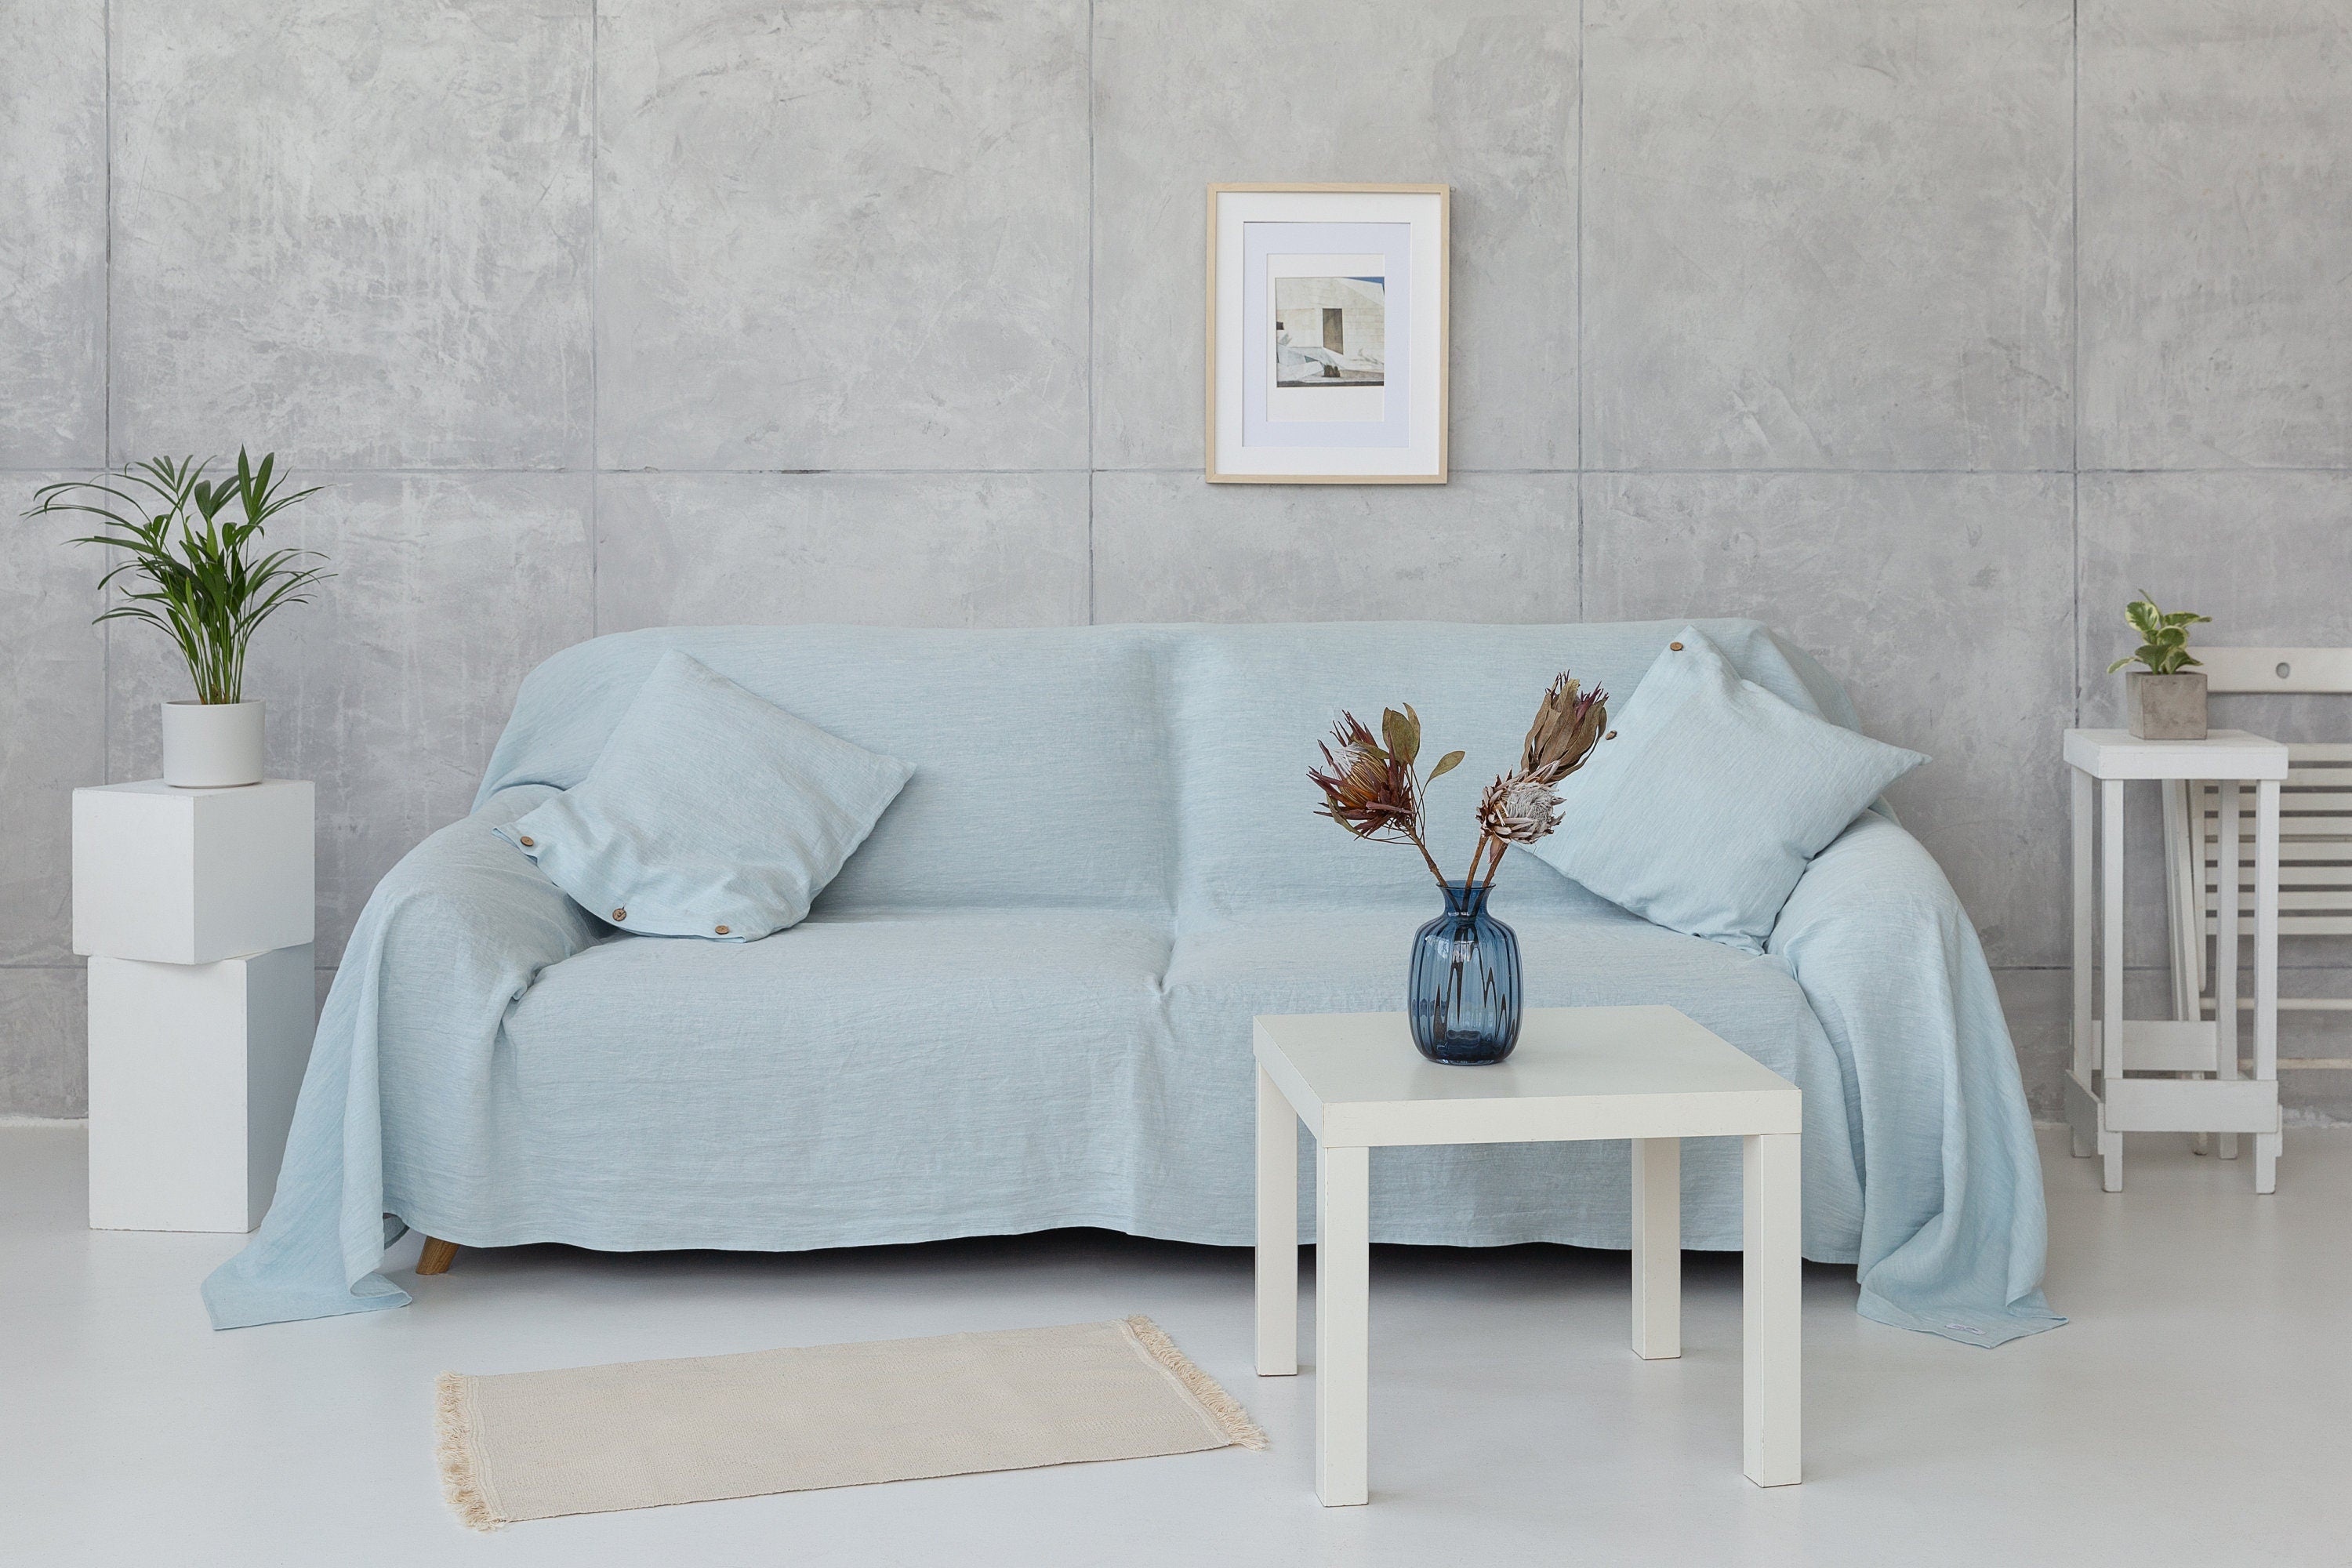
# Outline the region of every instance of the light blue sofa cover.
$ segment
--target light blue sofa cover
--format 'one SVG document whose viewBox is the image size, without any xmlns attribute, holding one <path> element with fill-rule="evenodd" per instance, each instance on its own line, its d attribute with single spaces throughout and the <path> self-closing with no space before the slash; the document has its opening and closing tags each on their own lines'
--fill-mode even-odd
<svg viewBox="0 0 2352 1568">
<path fill-rule="evenodd" d="M 1563 668 L 1625 697 L 1681 622 L 1529 627 L 1401 624 L 932 631 L 809 626 L 660 629 L 602 637 L 553 657 L 527 679 L 469 817 L 428 837 L 384 879 L 358 922 L 321 1020 L 274 1207 L 253 1244 L 205 1283 L 215 1325 L 227 1327 L 404 1304 L 376 1267 L 398 1222 L 468 1247 L 558 1241 L 596 1248 L 793 1249 L 1085 1226 L 1225 1246 L 1252 1240 L 1252 1014 L 1401 1006 L 1408 936 L 1439 901 L 1416 855 L 1354 841 L 1316 815 L 1305 769 L 1335 711 L 1412 701 L 1432 752 L 1465 746 L 1468 763 L 1433 792 L 1433 846 L 1449 867 L 1466 863 L 1475 791 L 1512 759 L 1543 683 Z M 1521 934 L 1529 1005 L 1674 1004 L 1805 1089 L 1805 1254 L 1859 1267 L 1865 1315 L 1984 1345 L 2055 1324 L 2039 1292 L 2044 1236 L 2039 1168 L 2013 1056 L 1976 934 L 1936 865 L 1888 816 L 1866 813 L 1810 867 L 1762 956 L 1655 928 L 1590 895 L 1528 855 L 1509 856 L 1493 905 Z M 912 763 L 913 779 L 802 925 L 750 944 L 621 935 L 578 908 L 490 829 L 581 779 L 660 654 L 672 647 L 836 735 Z M 1373 1238 L 1423 1243 L 1628 1245 L 1629 1168 L 1622 1143 L 1380 1151 L 1373 1166 Z M 1819 666 L 1752 621 L 1701 622 L 1745 674 L 1797 705 L 1853 725 L 1846 697 Z M 1685 1152 L 1685 1239 L 1699 1248 L 1739 1246 L 1737 1141 L 1702 1141 Z"/>
</svg>

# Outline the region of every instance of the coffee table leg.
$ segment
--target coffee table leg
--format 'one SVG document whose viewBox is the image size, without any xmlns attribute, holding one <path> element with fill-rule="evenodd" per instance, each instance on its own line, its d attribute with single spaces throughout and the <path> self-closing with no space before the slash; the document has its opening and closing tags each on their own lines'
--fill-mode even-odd
<svg viewBox="0 0 2352 1568">
<path fill-rule="evenodd" d="M 1259 1375 L 1295 1375 L 1297 1370 L 1297 1121 L 1289 1104 L 1261 1066 L 1256 1071 L 1256 1370 Z"/>
<path fill-rule="evenodd" d="M 1334 1148 L 1318 1143 L 1318 1180 L 1316 1400 L 1317 1405 L 1317 1492 L 1325 1507 L 1367 1503 L 1369 1298 L 1368 1258 L 1369 1150 L 1360 1146 Z"/>
<path fill-rule="evenodd" d="M 1753 1483 L 1767 1487 L 1795 1484 L 1801 1480 L 1801 1138 L 1796 1134 L 1746 1136 L 1743 1161 L 1743 1472 Z"/>
<path fill-rule="evenodd" d="M 1633 1350 L 1643 1359 L 1671 1359 L 1680 1355 L 1680 1140 L 1672 1138 L 1634 1139 L 1632 1143 L 1632 1207 Z"/>
</svg>

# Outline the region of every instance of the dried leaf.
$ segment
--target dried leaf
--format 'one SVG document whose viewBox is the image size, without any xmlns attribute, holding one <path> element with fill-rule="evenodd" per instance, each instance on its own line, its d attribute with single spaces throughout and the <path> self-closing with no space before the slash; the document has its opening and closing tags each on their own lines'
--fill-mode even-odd
<svg viewBox="0 0 2352 1568">
<path fill-rule="evenodd" d="M 1410 767 L 1416 761 L 1420 742 L 1420 727 L 1416 717 L 1412 716 L 1409 704 L 1406 711 L 1402 713 L 1394 709 L 1385 710 L 1382 718 L 1382 735 L 1390 753 L 1403 766 Z"/>
<path fill-rule="evenodd" d="M 1465 751 L 1457 750 L 1447 753 L 1438 761 L 1429 776 L 1431 782 L 1451 771 L 1463 762 L 1466 754 Z"/>
</svg>

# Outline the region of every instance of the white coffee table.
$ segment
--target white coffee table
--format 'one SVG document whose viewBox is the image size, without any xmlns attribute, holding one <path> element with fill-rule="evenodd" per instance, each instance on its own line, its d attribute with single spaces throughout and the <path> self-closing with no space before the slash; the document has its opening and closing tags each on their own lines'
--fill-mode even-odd
<svg viewBox="0 0 2352 1568">
<path fill-rule="evenodd" d="M 1317 1493 L 1327 1507 L 1367 1502 L 1369 1151 L 1377 1146 L 1633 1139 L 1633 1349 L 1646 1360 L 1680 1355 L 1680 1142 L 1683 1137 L 1738 1136 L 1744 1138 L 1743 1473 L 1760 1487 L 1801 1481 L 1801 1090 L 1670 1006 L 1529 1009 L 1514 1056 L 1496 1067 L 1437 1066 L 1417 1054 L 1403 1014 L 1272 1016 L 1255 1019 L 1257 1095 L 1256 1370 L 1261 1376 L 1297 1373 L 1297 1156 L 1294 1118 L 1317 1139 Z"/>
</svg>

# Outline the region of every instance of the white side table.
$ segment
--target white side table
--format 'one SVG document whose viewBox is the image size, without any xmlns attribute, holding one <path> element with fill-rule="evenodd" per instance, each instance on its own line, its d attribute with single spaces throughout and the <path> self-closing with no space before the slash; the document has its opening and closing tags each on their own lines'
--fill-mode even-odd
<svg viewBox="0 0 2352 1568">
<path fill-rule="evenodd" d="M 89 1220 L 92 1228 L 245 1232 L 258 1223 L 269 1204 L 314 1030 L 315 794 L 309 781 L 271 780 L 236 788 L 177 788 L 151 780 L 74 791 L 74 951 L 89 957 Z"/>
<path fill-rule="evenodd" d="M 1633 1350 L 1646 1360 L 1680 1355 L 1680 1138 L 1731 1135 L 1744 1138 L 1743 1473 L 1760 1487 L 1801 1481 L 1801 1090 L 1670 1006 L 1529 1009 L 1514 1055 L 1496 1067 L 1440 1067 L 1417 1054 L 1403 1014 L 1275 1016 L 1254 1020 L 1257 1079 L 1257 1373 L 1265 1376 L 1297 1372 L 1297 1121 L 1318 1140 L 1317 1495 L 1327 1507 L 1368 1501 L 1369 1150 L 1380 1146 L 1633 1139 Z"/>
<path fill-rule="evenodd" d="M 2067 730 L 2063 752 L 2072 780 L 2073 1063 L 2064 1091 L 2074 1154 L 2103 1157 L 2105 1191 L 2123 1189 L 2122 1134 L 2128 1131 L 2219 1132 L 2231 1153 L 2238 1132 L 2254 1134 L 2254 1190 L 2272 1194 L 2282 1138 L 2276 1079 L 2280 795 L 2290 764 L 2286 746 L 2239 731 L 2215 731 L 2198 742 L 2146 741 L 2119 730 Z M 2214 1020 L 2125 1020 L 2123 1005 L 2125 785 L 2130 780 L 2221 780 Z M 2240 1078 L 2237 970 L 2240 932 L 2240 781 L 2257 781 L 2254 936 L 2253 1078 Z M 2095 916 L 2100 996 L 2094 1016 Z M 2133 1073 L 2207 1074 L 2204 1078 L 2131 1077 Z M 2097 887 L 2093 888 L 2095 817 Z"/>
</svg>

